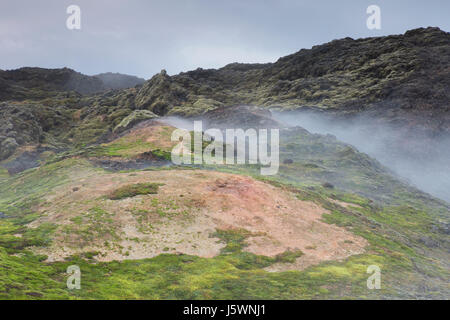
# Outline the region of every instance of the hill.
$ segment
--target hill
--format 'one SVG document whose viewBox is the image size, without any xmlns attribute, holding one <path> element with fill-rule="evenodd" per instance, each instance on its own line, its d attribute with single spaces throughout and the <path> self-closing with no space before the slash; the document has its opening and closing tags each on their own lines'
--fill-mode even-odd
<svg viewBox="0 0 450 320">
<path fill-rule="evenodd" d="M 141 108 L 147 108 L 158 114 L 178 114 L 185 115 L 198 114 L 221 105 L 247 104 L 288 110 L 306 108 L 322 111 L 326 110 L 335 114 L 347 116 L 365 112 L 390 122 L 418 128 L 435 133 L 444 132 L 448 133 L 450 129 L 449 107 L 450 95 L 450 33 L 442 31 L 437 28 L 423 28 L 408 31 L 402 35 L 398 35 L 354 40 L 350 38 L 340 39 L 286 56 L 271 64 L 231 64 L 219 69 L 199 69 L 170 77 L 164 71 L 146 82 L 136 98 L 136 105 Z"/>
<path fill-rule="evenodd" d="M 88 76 L 80 73 L 68 68 L 54 69 L 50 69 L 31 67 L 25 67 L 19 69 L 6 71 L 0 70 L 0 101 L 33 99 L 37 100 L 49 97 L 58 97 L 63 93 L 73 91 L 85 95 L 93 94 L 112 89 L 123 89 L 133 87 L 142 83 L 146 80 L 133 76 L 116 73 L 104 73 L 93 76 Z"/>
<path fill-rule="evenodd" d="M 107 72 L 109 73 L 102 73 L 93 76 L 100 79 L 103 83 L 106 88 L 113 89 L 121 89 L 135 87 L 136 85 L 140 85 L 144 83 L 145 79 L 134 76 L 117 73 Z"/>
</svg>

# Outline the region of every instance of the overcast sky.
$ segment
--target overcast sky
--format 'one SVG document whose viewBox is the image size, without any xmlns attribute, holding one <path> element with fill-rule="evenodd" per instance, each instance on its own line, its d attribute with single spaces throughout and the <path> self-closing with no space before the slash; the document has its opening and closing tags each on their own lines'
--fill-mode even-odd
<svg viewBox="0 0 450 320">
<path fill-rule="evenodd" d="M 274 62 L 281 56 L 338 38 L 349 37 L 356 38 L 404 33 L 408 29 L 430 26 L 436 26 L 450 32 L 450 0 L 411 1 L 403 0 L 341 0 L 337 1 L 269 0 L 72 0 L 2 0 L 0 4 L 0 69 L 12 69 L 24 66 L 36 66 L 50 68 L 68 67 L 86 74 L 93 74 L 110 71 L 136 75 L 147 78 L 164 69 L 173 74 L 198 68 L 217 68 L 232 62 Z M 371 3 L 381 7 L 381 30 L 369 30 L 366 26 L 366 9 Z M 66 10 L 71 3 L 81 7 L 81 30 L 69 30 L 66 26 L 67 15 Z"/>
</svg>

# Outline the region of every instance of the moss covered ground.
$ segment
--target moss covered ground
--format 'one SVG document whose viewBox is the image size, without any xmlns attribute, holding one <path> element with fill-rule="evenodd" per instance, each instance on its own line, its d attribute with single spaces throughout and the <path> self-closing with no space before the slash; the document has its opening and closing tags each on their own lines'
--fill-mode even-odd
<svg viewBox="0 0 450 320">
<path fill-rule="evenodd" d="M 94 259 L 95 253 L 71 257 L 62 262 L 47 263 L 44 256 L 34 254 L 29 250 L 34 246 L 49 245 L 54 227 L 50 222 L 34 229 L 25 226 L 38 217 L 33 210 L 44 194 L 51 194 L 54 189 L 68 181 L 77 168 L 88 168 L 95 171 L 86 160 L 72 158 L 42 166 L 8 178 L 0 184 L 0 211 L 7 217 L 0 219 L 0 298 L 5 299 L 304 299 L 335 298 L 342 299 L 389 298 L 448 298 L 449 289 L 446 284 L 449 274 L 445 261 L 448 257 L 445 252 L 446 236 L 440 228 L 436 204 L 429 205 L 413 196 L 405 197 L 403 203 L 395 196 L 397 203 L 386 205 L 336 188 L 332 189 L 315 186 L 306 187 L 289 183 L 281 175 L 268 181 L 280 187 L 295 191 L 300 199 L 313 201 L 327 208 L 332 213 L 323 217 L 326 222 L 346 227 L 369 241 L 370 245 L 364 254 L 353 256 L 343 261 L 325 262 L 302 271 L 269 272 L 264 269 L 275 263 L 290 263 L 302 252 L 286 252 L 274 258 L 259 256 L 243 251 L 244 241 L 248 235 L 245 230 L 228 231 L 218 230 L 213 234 L 226 244 L 220 255 L 210 258 L 173 254 L 163 254 L 151 259 L 99 262 Z M 366 285 L 368 265 L 378 265 L 382 271 L 382 290 L 368 290 Z M 66 288 L 67 267 L 74 264 L 80 266 L 82 275 L 81 290 L 70 290 Z M 106 224 L 101 212 L 92 212 L 97 224 Z M 344 201 L 355 205 L 345 209 L 329 199 Z M 236 170 L 243 174 L 252 174 L 252 168 L 244 167 Z"/>
<path fill-rule="evenodd" d="M 62 262 L 46 262 L 46 256 L 31 253 L 33 248 L 50 245 L 55 225 L 46 222 L 33 229 L 27 225 L 40 217 L 34 208 L 57 188 L 70 182 L 72 177 L 83 171 L 104 174 L 103 170 L 92 166 L 89 159 L 93 157 L 116 157 L 126 161 L 146 152 L 168 160 L 170 147 L 159 144 L 158 140 L 170 140 L 171 128 L 162 126 L 155 141 L 148 142 L 145 135 L 124 136 L 111 142 L 86 147 L 89 139 L 81 141 L 78 147 L 46 158 L 39 167 L 11 176 L 0 166 L 0 298 L 5 299 L 322 299 L 409 298 L 448 298 L 450 289 L 446 281 L 449 277 L 449 250 L 448 219 L 449 205 L 403 183 L 374 160 L 329 136 L 312 135 L 301 129 L 291 130 L 282 133 L 280 151 L 281 163 L 278 175 L 261 178 L 259 165 L 236 166 L 210 166 L 180 167 L 187 170 L 206 169 L 248 175 L 294 192 L 299 199 L 314 202 L 331 212 L 322 218 L 326 222 L 347 228 L 368 241 L 369 246 L 364 254 L 353 256 L 343 261 L 326 262 L 300 271 L 270 272 L 265 269 L 277 263 L 290 263 L 303 254 L 297 251 L 287 251 L 273 258 L 255 255 L 244 251 L 246 230 L 227 231 L 218 229 L 212 234 L 226 244 L 220 255 L 210 258 L 173 254 L 162 254 L 151 259 L 99 262 L 95 259 L 96 252 L 71 257 Z M 73 220 L 66 233 L 79 233 L 87 244 L 96 232 L 112 232 L 108 224 L 109 214 L 93 206 L 82 220 Z M 113 198 L 120 199 L 140 194 L 157 192 L 157 185 L 128 185 L 117 189 Z M 382 271 L 382 290 L 368 290 L 366 285 L 368 265 L 378 265 Z M 68 290 L 66 268 L 74 264 L 80 266 L 82 274 L 82 290 Z M 144 170 L 171 170 L 171 167 L 149 167 Z M 342 207 L 337 200 L 351 205 Z M 95 119 L 87 121 L 95 125 Z"/>
<path fill-rule="evenodd" d="M 107 197 L 111 200 L 119 200 L 139 195 L 156 194 L 160 185 L 161 184 L 153 183 L 143 183 L 139 184 L 129 185 L 116 189 Z"/>
</svg>

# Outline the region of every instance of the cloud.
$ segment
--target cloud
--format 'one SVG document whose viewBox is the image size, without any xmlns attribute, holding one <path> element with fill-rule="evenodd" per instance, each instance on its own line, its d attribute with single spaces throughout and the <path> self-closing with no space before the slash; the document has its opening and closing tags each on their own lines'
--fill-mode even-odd
<svg viewBox="0 0 450 320">
<path fill-rule="evenodd" d="M 191 45 L 181 48 L 179 55 L 187 69 L 194 69 L 198 67 L 207 68 L 216 68 L 219 66 L 224 66 L 230 63 L 236 62 L 247 63 L 261 63 L 274 62 L 279 58 L 280 54 L 279 52 L 275 52 L 271 53 L 267 51 L 258 50 L 247 48 L 243 46 L 238 46 L 234 47 L 230 46 L 221 46 L 220 44 L 214 45 L 203 45 L 200 44 L 196 45 Z"/>
<path fill-rule="evenodd" d="M 56 67 L 67 66 L 87 74 L 111 71 L 133 74 L 147 78 L 165 68 L 172 74 L 200 67 L 220 67 L 231 62 L 261 62 L 274 61 L 280 56 L 337 38 L 349 36 L 353 38 L 401 33 L 410 28 L 432 25 L 450 30 L 450 22 L 445 14 L 450 8 L 450 3 L 436 0 L 413 4 L 405 0 L 392 1 L 378 0 L 382 13 L 382 30 L 374 33 L 365 27 L 366 9 L 370 1 L 351 0 L 343 2 L 314 2 L 295 0 L 233 0 L 221 1 L 199 0 L 156 0 L 148 1 L 130 0 L 126 1 L 114 0 L 42 0 L 38 1 L 16 0 L 0 2 L 0 69 L 10 69 L 26 65 L 31 66 Z M 80 6 L 82 13 L 82 30 L 68 30 L 65 23 L 67 18 L 66 8 L 74 3 Z"/>
</svg>

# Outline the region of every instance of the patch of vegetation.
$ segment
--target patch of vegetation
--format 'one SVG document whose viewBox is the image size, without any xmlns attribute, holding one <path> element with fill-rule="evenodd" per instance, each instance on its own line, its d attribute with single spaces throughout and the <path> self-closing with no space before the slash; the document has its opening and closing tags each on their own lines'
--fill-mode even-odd
<svg viewBox="0 0 450 320">
<path fill-rule="evenodd" d="M 186 208 L 182 207 L 176 203 L 176 201 L 172 199 L 168 199 L 160 200 L 157 198 L 152 198 L 150 202 L 144 205 L 145 209 L 132 208 L 131 214 L 135 217 L 138 223 L 137 229 L 142 233 L 147 234 L 153 231 L 153 223 L 163 218 L 170 219 L 174 217 L 181 216 L 186 216 L 190 213 Z"/>
<path fill-rule="evenodd" d="M 17 250 L 21 250 L 30 246 L 36 246 L 43 247 L 48 246 L 51 242 L 51 236 L 56 229 L 56 225 L 49 223 L 44 223 L 35 229 L 28 228 L 8 219 L 4 221 L 0 220 L 0 247 L 5 248 L 7 252 L 13 253 Z"/>
<path fill-rule="evenodd" d="M 7 216 L 25 220 L 21 223 L 28 223 L 32 221 L 28 218 L 36 218 L 35 216 L 25 217 L 32 213 L 31 207 L 44 201 L 44 196 L 50 194 L 55 188 L 64 184 L 69 181 L 68 175 L 72 172 L 80 171 L 91 167 L 87 161 L 73 158 L 45 165 L 38 168 L 31 169 L 8 178 L 0 184 L 0 212 L 4 212 Z"/>
<path fill-rule="evenodd" d="M 119 133 L 128 129 L 140 122 L 143 121 L 155 118 L 157 117 L 153 112 L 146 110 L 136 110 L 122 120 L 119 125 L 116 126 L 113 131 L 116 133 Z"/>
<path fill-rule="evenodd" d="M 9 177 L 9 174 L 6 168 L 0 166 L 0 181 Z"/>
<path fill-rule="evenodd" d="M 290 252 L 275 258 L 260 256 L 242 251 L 243 241 L 250 234 L 243 230 L 226 231 L 218 230 L 216 235 L 226 242 L 228 249 L 223 251 L 221 255 L 209 259 L 185 255 L 163 254 L 151 259 L 136 260 L 102 263 L 91 261 L 97 253 L 92 252 L 79 256 L 72 257 L 63 262 L 45 264 L 41 262 L 43 257 L 35 256 L 22 252 L 14 256 L 9 255 L 0 250 L 0 265 L 10 267 L 0 274 L 0 297 L 5 298 L 49 299 L 53 298 L 62 299 L 296 299 L 356 297 L 361 298 L 376 298 L 389 293 L 389 289 L 384 286 L 382 290 L 370 291 L 366 289 L 367 265 L 378 264 L 387 275 L 391 270 L 388 260 L 376 254 L 370 254 L 352 257 L 343 262 L 331 262 L 312 267 L 304 271 L 274 272 L 266 272 L 262 268 L 277 262 L 291 262 L 294 258 Z M 70 290 L 66 289 L 67 267 L 74 264 L 80 267 L 82 274 L 81 290 Z M 27 292 L 37 292 L 30 297 Z"/>
<path fill-rule="evenodd" d="M 170 142 L 173 128 L 168 126 L 156 126 L 151 136 L 156 141 L 148 141 L 149 136 L 145 133 L 134 135 L 126 135 L 109 143 L 97 145 L 84 154 L 85 156 L 98 157 L 122 157 L 128 159 L 136 158 L 150 152 L 162 159 L 170 160 L 171 154 L 171 146 L 176 144 Z M 166 143 L 169 142 L 169 146 L 160 145 L 159 141 Z"/>
<path fill-rule="evenodd" d="M 111 200 L 119 200 L 132 197 L 139 195 L 157 194 L 159 187 L 163 185 L 159 183 L 141 183 L 139 184 L 127 185 L 113 191 L 108 197 Z"/>
<path fill-rule="evenodd" d="M 151 150 L 152 155 L 153 155 L 159 158 L 164 160 L 171 161 L 171 152 L 159 149 L 153 149 L 155 150 Z"/>
<path fill-rule="evenodd" d="M 72 224 L 64 225 L 60 227 L 60 231 L 66 242 L 75 247 L 82 247 L 90 245 L 96 239 L 105 239 L 110 241 L 114 241 L 120 239 L 119 235 L 117 233 L 117 226 L 113 219 L 114 215 L 107 212 L 99 207 L 94 207 L 81 215 L 71 219 Z"/>
<path fill-rule="evenodd" d="M 154 145 L 143 140 L 128 141 L 127 139 L 120 139 L 108 144 L 99 146 L 90 152 L 88 156 L 98 156 L 119 157 L 130 158 L 154 148 Z"/>
<path fill-rule="evenodd" d="M 253 234 L 247 230 L 243 229 L 229 229 L 225 230 L 223 229 L 219 229 L 214 233 L 210 236 L 219 238 L 223 242 L 227 245 L 222 249 L 222 253 L 229 253 L 236 252 L 242 250 L 245 245 L 245 240 Z"/>
<path fill-rule="evenodd" d="M 240 269 L 245 269 L 262 268 L 267 267 L 275 263 L 292 263 L 303 254 L 300 250 L 288 250 L 273 257 L 258 255 L 243 251 L 243 250 L 247 245 L 244 240 L 252 236 L 257 236 L 260 234 L 255 234 L 243 229 L 232 229 L 224 230 L 220 229 L 211 235 L 211 236 L 220 238 L 222 242 L 226 243 L 226 246 L 220 251 L 224 255 L 231 255 L 240 260 L 236 263 L 236 267 Z"/>
<path fill-rule="evenodd" d="M 63 262 L 45 264 L 41 261 L 46 257 L 32 255 L 20 247 L 10 246 L 10 254 L 0 247 L 0 266 L 4 269 L 0 275 L 0 298 L 55 299 L 289 299 L 376 298 L 400 297 L 407 298 L 417 298 L 416 283 L 422 281 L 415 268 L 420 268 L 420 273 L 427 277 L 427 283 L 432 287 L 420 297 L 441 297 L 445 295 L 436 280 L 443 282 L 447 276 L 444 269 L 438 269 L 429 261 L 418 254 L 416 250 L 402 243 L 402 238 L 393 238 L 388 229 L 371 229 L 372 224 L 357 211 L 345 209 L 330 202 L 326 202 L 327 195 L 317 199 L 318 203 L 327 204 L 332 213 L 323 217 L 329 222 L 341 225 L 351 225 L 354 232 L 365 237 L 371 244 L 366 254 L 351 257 L 342 262 L 328 262 L 300 271 L 278 272 L 267 272 L 262 269 L 277 262 L 291 263 L 302 253 L 298 252 L 286 252 L 274 258 L 255 255 L 244 251 L 246 238 L 253 236 L 250 232 L 243 230 L 219 230 L 213 235 L 227 244 L 220 255 L 210 259 L 184 255 L 163 254 L 151 259 L 136 260 L 102 263 L 95 262 L 95 253 L 88 253 L 78 257 L 72 257 Z M 80 266 L 82 273 L 82 290 L 66 290 L 67 267 L 74 264 Z M 369 265 L 378 265 L 382 271 L 382 290 L 368 290 L 366 286 L 367 274 L 366 270 Z M 0 238 L 4 244 L 6 238 L 20 231 L 20 227 L 9 224 L 3 227 Z M 92 210 L 92 215 L 103 220 L 105 216 L 101 209 Z M 377 215 L 369 208 L 363 208 L 364 215 Z M 404 222 L 398 222 L 397 226 L 402 226 Z M 33 239 L 37 234 L 30 235 Z"/>
<path fill-rule="evenodd" d="M 275 261 L 281 263 L 293 263 L 295 262 L 297 258 L 301 257 L 303 254 L 304 253 L 300 250 L 288 250 L 280 254 L 275 257 Z"/>
</svg>

